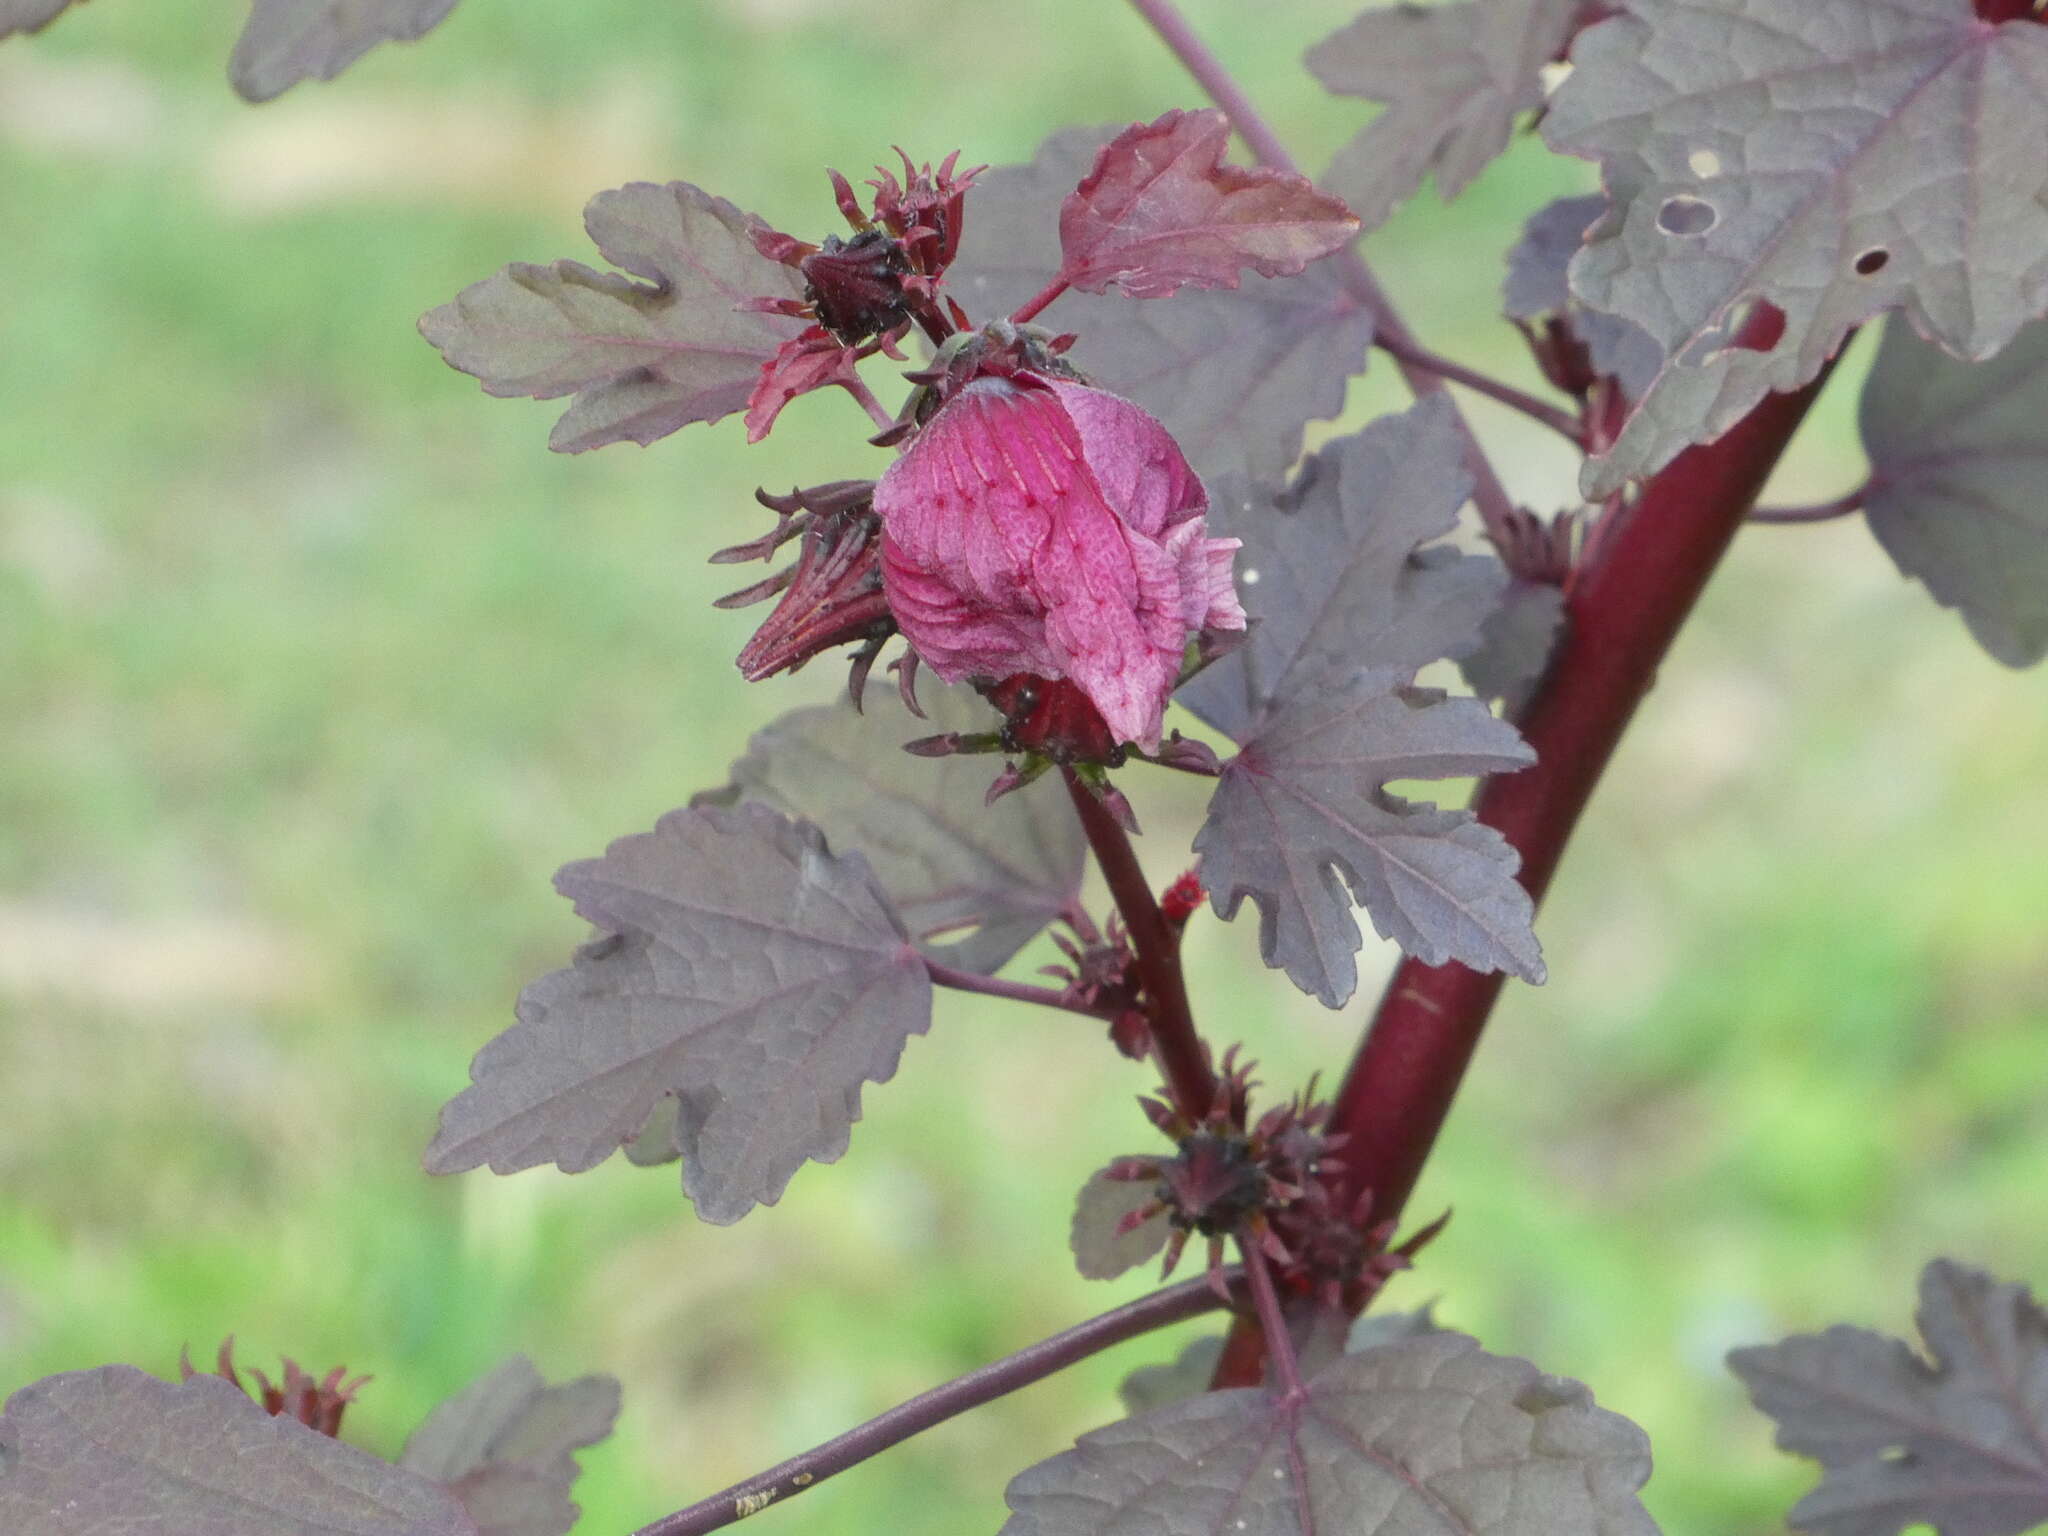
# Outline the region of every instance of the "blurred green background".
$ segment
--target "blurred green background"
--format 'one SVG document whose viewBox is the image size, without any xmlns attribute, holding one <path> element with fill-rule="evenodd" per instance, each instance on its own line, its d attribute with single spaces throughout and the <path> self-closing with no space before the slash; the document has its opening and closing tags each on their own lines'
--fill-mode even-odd
<svg viewBox="0 0 2048 1536">
<path fill-rule="evenodd" d="M 871 469 L 863 418 L 838 394 L 799 403 L 765 448 L 745 450 L 736 423 L 570 459 L 544 449 L 555 406 L 489 400 L 415 337 L 414 317 L 509 259 L 592 258 L 578 222 L 587 195 L 630 179 L 690 178 L 799 233 L 832 227 L 822 166 L 858 171 L 888 150 L 1011 161 L 1065 122 L 1142 119 L 1197 97 L 1139 22 L 1104 0 L 1001 7 L 946 0 L 580 0 L 574 7 L 468 0 L 437 34 L 253 110 L 223 80 L 240 8 L 187 0 L 99 0 L 0 58 L 0 1387 L 113 1359 L 163 1371 L 235 1331 L 245 1359 L 374 1372 L 350 1433 L 388 1452 L 435 1401 L 519 1349 L 553 1375 L 615 1371 L 627 1388 L 620 1434 L 586 1459 L 584 1532 L 624 1530 L 1151 1283 L 1085 1284 L 1064 1254 L 1070 1192 L 1104 1159 L 1149 1144 L 1129 1100 L 1148 1083 L 1086 1024 L 953 1000 L 868 1107 L 849 1156 L 731 1230 L 696 1225 L 669 1169 L 426 1180 L 416 1166 L 436 1113 L 526 980 L 561 962 L 581 931 L 547 877 L 720 779 L 752 726 L 839 686 L 837 665 L 747 689 L 728 660 L 752 625 L 705 605 L 731 583 L 703 555 L 765 525 L 748 492 Z M 1591 1385 L 1654 1436 L 1653 1511 L 1678 1536 L 1774 1531 L 1811 1470 L 1779 1455 L 1719 1362 L 1726 1347 L 1840 1319 L 1906 1329 L 1916 1269 L 1935 1252 L 2046 1278 L 2048 903 L 2048 678 L 2001 671 L 1851 523 L 1745 534 L 1621 755 L 1541 922 L 1555 980 L 1509 992 L 1414 1210 L 1458 1217 L 1392 1297 Z M 1180 1346 L 1162 1335 L 964 1419 L 760 1518 L 760 1531 L 993 1531 L 1008 1475 L 1112 1414 L 1115 1380 Z M 1523 214 L 1591 177 L 1525 141 L 1452 208 L 1425 191 L 1369 253 L 1432 344 L 1534 382 L 1496 303 L 1499 257 Z M 1197 918 L 1196 997 L 1223 1035 L 1240 1030 L 1278 1089 L 1340 1064 L 1365 1007 L 1329 1014 L 1257 964 L 1252 929 Z M 1308 0 L 1188 7 L 1309 165 L 1323 161 L 1367 110 L 1319 96 L 1297 59 L 1345 11 Z M 1850 418 L 1858 352 L 1780 475 L 1776 500 L 1833 495 L 1861 474 Z M 1474 410 L 1517 493 L 1547 507 L 1569 494 L 1564 452 L 1484 405 Z M 1162 882 L 1184 865 L 1199 798 L 1145 782 L 1146 853 Z M 1401 402 L 1384 364 L 1353 389 L 1347 425 Z"/>
</svg>

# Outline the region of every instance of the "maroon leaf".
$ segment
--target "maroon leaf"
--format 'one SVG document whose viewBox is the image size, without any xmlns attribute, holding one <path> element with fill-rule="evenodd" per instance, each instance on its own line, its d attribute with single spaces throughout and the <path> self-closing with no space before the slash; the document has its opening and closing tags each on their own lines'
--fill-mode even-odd
<svg viewBox="0 0 2048 1536">
<path fill-rule="evenodd" d="M 420 329 L 451 365 L 478 378 L 488 394 L 546 399 L 576 395 L 549 439 L 555 451 L 576 452 L 624 440 L 646 445 L 692 422 L 708 422 L 744 408 L 780 345 L 804 329 L 801 319 L 737 307 L 752 297 L 797 297 L 802 281 L 796 273 L 758 253 L 741 210 L 685 182 L 637 183 L 593 197 L 585 212 L 586 229 L 604 257 L 645 283 L 566 260 L 545 267 L 516 262 L 421 318 Z"/>
<path fill-rule="evenodd" d="M 0 39 L 22 32 L 34 32 L 46 25 L 69 6 L 75 0 L 0 0 Z"/>
<path fill-rule="evenodd" d="M 1570 294 L 1566 272 L 1590 227 L 1606 213 L 1607 201 L 1603 194 L 1558 198 L 1530 217 L 1517 244 L 1508 252 L 1502 311 L 1512 319 L 1534 323 L 1550 317 L 1565 319 L 1584 348 L 1594 373 L 1614 377 L 1630 400 L 1641 397 L 1662 364 L 1662 351 L 1648 332 L 1632 321 L 1590 309 Z"/>
<path fill-rule="evenodd" d="M 1101 296 L 1071 293 L 1058 300 L 1045 323 L 1080 336 L 1070 358 L 1094 384 L 1138 402 L 1163 422 L 1205 481 L 1238 472 L 1261 484 L 1277 482 L 1300 453 L 1306 422 L 1341 410 L 1348 377 L 1364 369 L 1372 334 L 1371 316 L 1324 261 L 1294 278 L 1247 277 L 1238 289 L 1186 290 L 1170 298 L 1137 304 L 1114 292 Z M 1112 129 L 1067 129 L 1048 138 L 1029 164 L 998 167 L 977 179 L 974 213 L 947 281 L 950 291 L 978 317 L 1009 313 L 1044 287 L 1058 269 L 1057 213 L 1064 197 L 1091 164 Z"/>
<path fill-rule="evenodd" d="M 609 1436 L 620 1406 L 620 1385 L 611 1377 L 591 1376 L 549 1388 L 525 1356 L 518 1356 L 437 1407 L 407 1441 L 398 1465 L 451 1488 L 475 1522 L 479 1536 L 566 1536 L 580 1512 L 568 1495 L 579 1470 L 572 1454 Z"/>
<path fill-rule="evenodd" d="M 1062 205 L 1059 224 L 1065 281 L 1082 292 L 1101 293 L 1113 285 L 1132 298 L 1162 298 L 1183 286 L 1234 289 L 1245 266 L 1269 277 L 1300 273 L 1310 262 L 1338 250 L 1358 232 L 1358 222 L 1340 200 L 1320 191 L 1298 174 L 1223 164 L 1230 126 L 1220 110 L 1170 111 L 1149 125 L 1132 125 L 1102 149 L 1092 170 Z"/>
<path fill-rule="evenodd" d="M 1958 609 L 1983 649 L 2010 667 L 2032 666 L 2048 655 L 2048 503 L 2042 496 L 2043 471 L 2048 468 L 2048 321 L 2031 323 L 1996 359 L 1974 364 L 1959 361 L 1920 338 L 1900 318 L 1891 319 L 1863 392 L 1858 421 L 1873 473 L 1865 505 L 1871 531 L 1903 572 L 1923 580 L 1936 600 Z"/>
<path fill-rule="evenodd" d="M 1462 555 L 1434 541 L 1451 532 L 1470 487 L 1454 410 L 1445 397 L 1434 396 L 1318 450 L 1282 497 L 1256 494 L 1238 480 L 1212 485 L 1211 526 L 1217 534 L 1241 538 L 1236 573 L 1243 605 L 1255 622 L 1248 642 L 1195 677 L 1175 697 L 1206 721 L 1240 741 L 1250 738 L 1264 710 L 1284 695 L 1306 697 L 1362 668 L 1400 668 L 1408 675 L 1439 658 L 1459 656 L 1473 649 L 1506 581 L 1492 558 Z"/>
<path fill-rule="evenodd" d="M 1903 306 L 1916 330 L 1959 358 L 1987 360 L 2048 306 L 2048 157 L 2015 151 L 2048 137 L 2048 30 L 2029 17 L 1990 25 L 1962 0 L 1631 0 L 1626 11 L 1583 33 L 1573 47 L 1573 71 L 1551 100 L 1543 131 L 1554 149 L 1599 160 L 1611 205 L 1569 268 L 1572 291 L 1589 305 L 1643 326 L 1663 358 L 1608 454 L 1588 462 L 1582 488 L 1595 500 L 1660 467 L 1689 444 L 1717 438 L 1768 394 L 1808 383 L 1855 328 L 1888 309 Z"/>
<path fill-rule="evenodd" d="M 1385 791 L 1388 781 L 1515 771 L 1535 760 L 1513 729 L 1478 702 L 1400 686 L 1398 673 L 1380 671 L 1331 682 L 1273 708 L 1221 778 L 1194 846 L 1216 912 L 1229 920 L 1249 895 L 1259 907 L 1263 958 L 1332 1009 L 1343 1006 L 1357 986 L 1355 955 L 1362 941 L 1351 905 L 1364 904 L 1379 932 L 1428 965 L 1457 960 L 1479 970 L 1504 970 L 1541 983 L 1545 968 L 1532 930 L 1533 904 L 1515 877 L 1520 858 L 1499 834 L 1462 811 L 1409 803 Z"/>
<path fill-rule="evenodd" d="M 476 1527 L 452 1493 L 420 1475 L 391 1465 L 283 1416 L 272 1416 L 224 1379 L 202 1374 L 175 1386 L 130 1367 L 117 1365 L 45 1378 L 14 1393 L 0 1414 L 0 1531 L 23 1536 L 106 1536 L 113 1532 L 261 1536 L 478 1536 Z"/>
<path fill-rule="evenodd" d="M 441 22 L 453 8 L 457 0 L 255 0 L 230 62 L 230 80 L 238 93 L 251 102 L 268 101 L 300 81 L 313 78 L 331 80 L 380 42 L 416 40 Z M 27 0 L 31 7 L 45 0 Z"/>
<path fill-rule="evenodd" d="M 1467 684 L 1478 697 L 1501 701 L 1508 717 L 1515 717 L 1531 695 L 1555 648 L 1565 622 L 1564 593 L 1553 584 L 1513 580 L 1482 628 L 1480 647 L 1458 661 Z"/>
<path fill-rule="evenodd" d="M 782 343 L 770 361 L 764 364 L 748 402 L 746 421 L 748 442 L 755 443 L 765 438 L 782 409 L 801 394 L 836 385 L 851 390 L 859 384 L 852 351 L 842 346 L 822 328 L 814 325 L 796 337 Z"/>
<path fill-rule="evenodd" d="M 759 1203 L 774 1203 L 804 1160 L 835 1161 L 847 1147 L 863 1083 L 892 1077 L 907 1038 L 929 1027 L 930 979 L 893 908 L 860 854 L 832 854 L 819 830 L 755 805 L 674 811 L 649 832 L 619 840 L 600 858 L 565 866 L 556 884 L 603 933 L 578 951 L 574 965 L 531 984 L 519 999 L 519 1023 L 485 1047 L 472 1065 L 472 1085 L 447 1105 L 425 1164 L 431 1173 L 455 1172 L 487 1163 L 501 1174 L 551 1161 L 568 1173 L 586 1170 L 641 1133 L 664 1093 L 678 1099 L 675 1141 L 684 1156 L 683 1185 L 703 1220 L 728 1225 Z"/>
<path fill-rule="evenodd" d="M 1163 1206 L 1141 1220 L 1128 1222 L 1149 1204 L 1157 1204 L 1156 1181 L 1110 1178 L 1106 1168 L 1092 1175 L 1079 1192 L 1070 1230 L 1070 1243 L 1080 1275 L 1090 1279 L 1111 1279 L 1148 1260 L 1164 1246 L 1169 1232 L 1169 1222 Z"/>
<path fill-rule="evenodd" d="M 1442 195 L 1452 199 L 1507 145 L 1516 117 L 1543 103 L 1542 68 L 1560 52 L 1575 24 L 1582 0 L 1464 0 L 1435 7 L 1401 4 L 1371 8 L 1309 51 L 1306 64 L 1328 90 L 1390 104 L 1338 154 L 1322 182 L 1347 199 L 1368 230 L 1378 227 L 1433 169 Z"/>
<path fill-rule="evenodd" d="M 992 731 L 1000 717 L 970 689 L 925 681 L 918 686 L 925 720 L 911 718 L 895 687 L 870 686 L 859 712 L 847 701 L 790 711 L 756 733 L 733 768 L 729 790 L 699 799 L 743 797 L 815 823 L 835 846 L 862 851 L 907 929 L 935 959 L 958 968 L 992 975 L 1049 922 L 1078 901 L 1086 847 L 1077 818 L 1055 781 L 1034 785 L 986 805 L 992 761 L 972 754 L 933 758 L 907 755 L 902 745 L 917 736 Z"/>
<path fill-rule="evenodd" d="M 1247 642 L 1196 676 L 1176 697 L 1244 748 L 1226 767 L 1195 845 L 1214 909 L 1228 919 L 1248 895 L 1260 907 L 1262 955 L 1328 1006 L 1339 1007 L 1356 988 L 1360 934 L 1351 903 L 1363 902 L 1381 934 L 1430 964 L 1452 959 L 1541 980 L 1543 967 L 1513 849 L 1466 813 L 1410 804 L 1384 791 L 1391 779 L 1462 776 L 1524 767 L 1531 759 L 1513 730 L 1476 703 L 1406 686 L 1420 666 L 1473 651 L 1505 581 L 1498 562 L 1430 542 L 1451 531 L 1469 487 L 1451 406 L 1434 396 L 1317 452 L 1277 503 L 1226 480 L 1215 487 L 1214 527 L 1242 538 L 1237 579 L 1254 626 Z"/>
<path fill-rule="evenodd" d="M 1822 1482 L 1790 1512 L 1792 1526 L 1826 1536 L 1891 1536 L 1906 1526 L 1933 1525 L 1944 1536 L 2014 1536 L 2048 1521 L 2048 1319 L 2023 1285 L 2000 1285 L 1986 1273 L 1937 1259 L 1922 1271 L 1917 1320 L 1933 1362 L 1902 1341 L 1846 1325 L 1730 1353 L 1729 1362 L 1759 1407 L 1778 1422 L 1777 1443 L 1785 1450 L 1819 1459 L 1825 1470 Z"/>
<path fill-rule="evenodd" d="M 1485 1354 L 1469 1337 L 1444 1331 L 1340 1357 L 1314 1376 L 1299 1399 L 1251 1388 L 1207 1393 L 1156 1408 L 1083 1436 L 1073 1448 L 1018 1475 L 1005 1494 L 1013 1513 L 1001 1536 L 1097 1536 L 1142 1531 L 1151 1536 L 1483 1536 L 1654 1536 L 1655 1527 L 1635 1494 L 1651 1470 L 1648 1441 L 1634 1423 L 1596 1406 L 1583 1384 L 1543 1374 L 1527 1361 Z"/>
</svg>

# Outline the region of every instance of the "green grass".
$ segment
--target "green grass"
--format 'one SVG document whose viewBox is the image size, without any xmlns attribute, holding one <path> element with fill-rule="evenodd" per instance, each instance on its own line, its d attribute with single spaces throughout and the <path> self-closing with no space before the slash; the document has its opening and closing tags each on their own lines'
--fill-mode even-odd
<svg viewBox="0 0 2048 1536">
<path fill-rule="evenodd" d="M 760 525 L 750 489 L 859 472 L 858 419 L 838 396 L 801 402 L 761 450 L 724 427 L 566 460 L 544 451 L 550 406 L 488 400 L 415 338 L 414 316 L 506 260 L 583 256 L 582 197 L 631 177 L 694 179 L 799 231 L 828 226 L 821 165 L 858 169 L 888 148 L 1010 160 L 1062 122 L 1146 117 L 1193 96 L 1141 27 L 1099 0 L 1020 8 L 747 0 L 464 6 L 439 34 L 252 112 L 222 82 L 234 20 L 198 0 L 108 3 L 0 49 L 0 95 L 64 106 L 0 119 L 0 720 L 0 1387 L 113 1359 L 164 1370 L 233 1330 L 245 1355 L 375 1372 L 350 1431 L 386 1451 L 442 1396 L 518 1349 L 555 1375 L 612 1370 L 627 1383 L 620 1435 L 586 1458 L 584 1531 L 621 1531 L 1147 1284 L 1084 1285 L 1064 1260 L 1067 1202 L 1091 1168 L 1146 1143 L 1129 1098 L 1147 1084 L 1085 1025 L 952 1004 L 868 1107 L 843 1167 L 805 1170 L 780 1206 L 723 1231 L 694 1223 L 669 1170 L 426 1181 L 416 1166 L 435 1114 L 524 981 L 562 961 L 578 931 L 546 877 L 718 780 L 751 726 L 836 688 L 836 667 L 747 689 L 729 663 L 748 625 L 706 605 L 725 584 L 702 556 Z M 2037 1192 L 2048 1143 L 2042 1060 L 2048 693 L 1992 664 L 1851 525 L 1745 535 L 1601 792 L 1542 924 L 1555 981 L 1510 992 L 1415 1207 L 1458 1217 L 1394 1297 L 1591 1384 L 1656 1439 L 1652 1508 L 1676 1536 L 1772 1531 L 1804 1482 L 1717 1363 L 1725 1347 L 1839 1319 L 1904 1328 L 1919 1262 L 1946 1251 L 2020 1277 L 2048 1274 Z M 1162 1337 L 974 1415 L 823 1488 L 760 1529 L 946 1533 L 995 1528 L 1006 1476 L 1110 1414 L 1120 1373 L 1179 1347 Z M 1534 381 L 1495 309 L 1497 258 L 1518 218 L 1587 175 L 1525 143 L 1451 208 L 1424 194 L 1372 248 L 1383 275 L 1433 345 Z M 1363 1007 L 1329 1014 L 1257 965 L 1250 928 L 1197 919 L 1193 981 L 1205 1016 L 1239 1028 L 1277 1087 L 1341 1062 Z M 1317 95 L 1294 61 L 1330 18 L 1308 0 L 1244 6 L 1192 7 L 1313 165 L 1363 113 Z M 1847 385 L 1834 390 L 1779 480 L 1782 500 L 1832 494 L 1858 474 Z M 1564 454 L 1482 406 L 1512 487 L 1540 505 L 1566 496 Z M 1198 804 L 1179 784 L 1144 790 L 1148 856 L 1162 879 L 1180 868 Z M 1401 399 L 1383 367 L 1354 389 L 1349 423 Z"/>
</svg>

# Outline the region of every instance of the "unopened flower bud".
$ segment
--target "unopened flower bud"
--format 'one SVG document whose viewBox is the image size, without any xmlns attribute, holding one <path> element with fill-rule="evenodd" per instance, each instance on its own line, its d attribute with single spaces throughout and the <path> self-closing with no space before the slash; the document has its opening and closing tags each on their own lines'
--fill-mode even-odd
<svg viewBox="0 0 2048 1536">
<path fill-rule="evenodd" d="M 873 505 L 883 524 L 882 567 L 889 607 L 904 635 L 941 679 L 995 682 L 1025 674 L 1045 682 L 1070 681 L 1101 716 L 1109 743 L 1158 747 L 1164 706 L 1176 682 L 1189 638 L 1203 630 L 1241 630 L 1247 621 L 1232 586 L 1231 563 L 1238 541 L 1206 537 L 1207 495 L 1178 446 L 1157 419 L 1120 397 L 1068 380 L 1020 373 L 970 381 L 944 404 L 877 484 Z"/>
</svg>

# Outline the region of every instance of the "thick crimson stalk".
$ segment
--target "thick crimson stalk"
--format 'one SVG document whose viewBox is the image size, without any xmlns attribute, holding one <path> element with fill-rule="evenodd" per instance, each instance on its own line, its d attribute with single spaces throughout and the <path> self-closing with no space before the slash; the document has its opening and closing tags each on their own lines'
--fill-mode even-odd
<svg viewBox="0 0 2048 1536">
<path fill-rule="evenodd" d="M 2037 10 L 2037 0 L 1976 0 L 1976 13 L 1982 19 L 1993 23 L 2023 19 L 2041 19 Z"/>
<path fill-rule="evenodd" d="M 1210 1107 L 1216 1092 L 1216 1078 L 1195 1028 L 1179 956 L 1179 937 L 1162 913 L 1126 832 L 1071 768 L 1061 768 L 1074 806 L 1129 934 L 1149 1008 L 1148 1021 L 1161 1068 L 1177 1106 L 1189 1119 L 1199 1119 Z"/>
<path fill-rule="evenodd" d="M 1595 563 L 1580 572 L 1569 594 L 1567 627 L 1549 671 L 1518 723 L 1538 759 L 1533 767 L 1485 781 L 1475 807 L 1480 820 L 1502 832 L 1522 857 L 1522 882 L 1539 903 L 1549 885 L 1569 836 L 1672 642 L 1827 376 L 1794 393 L 1772 396 L 1719 441 L 1687 450 L 1647 483 L 1640 500 L 1605 537 Z M 1398 967 L 1335 1100 L 1331 1130 L 1349 1137 L 1344 1153 L 1350 1192 L 1373 1191 L 1372 1224 L 1399 1217 L 1433 1144 L 1505 978 L 1457 965 L 1429 966 L 1406 960 Z"/>
</svg>

